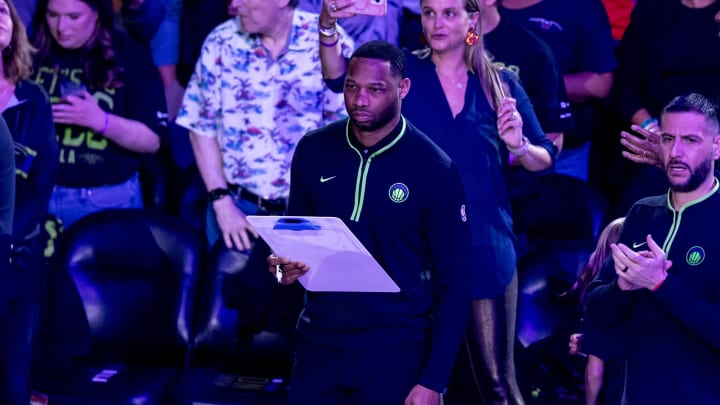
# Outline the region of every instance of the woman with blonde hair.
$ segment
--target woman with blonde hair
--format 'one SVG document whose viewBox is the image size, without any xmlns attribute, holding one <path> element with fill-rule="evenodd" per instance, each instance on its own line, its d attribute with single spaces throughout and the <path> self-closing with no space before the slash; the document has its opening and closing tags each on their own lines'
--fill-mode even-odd
<svg viewBox="0 0 720 405">
<path fill-rule="evenodd" d="M 558 150 L 542 131 L 526 94 L 512 74 L 495 66 L 484 49 L 480 26 L 480 14 L 484 5 L 475 0 L 421 0 L 421 20 L 427 48 L 410 54 L 406 52 L 408 76 L 412 82 L 411 90 L 402 103 L 402 114 L 443 149 L 457 165 L 463 180 L 467 197 L 467 215 L 471 225 L 474 262 L 467 275 L 471 290 L 470 321 L 467 335 L 470 348 L 480 359 L 475 375 L 481 393 L 488 404 L 523 404 L 516 379 L 513 354 L 518 286 L 511 211 L 506 188 L 505 171 L 509 164 L 518 164 L 530 171 L 542 171 L 552 168 Z M 353 16 L 345 10 L 357 0 L 326 0 L 320 19 L 321 54 L 324 77 L 336 91 L 342 88 L 346 64 L 337 45 L 336 19 Z M 447 359 L 447 370 L 437 370 L 449 373 L 455 357 Z M 426 387 L 435 391 L 442 387 Z"/>
</svg>

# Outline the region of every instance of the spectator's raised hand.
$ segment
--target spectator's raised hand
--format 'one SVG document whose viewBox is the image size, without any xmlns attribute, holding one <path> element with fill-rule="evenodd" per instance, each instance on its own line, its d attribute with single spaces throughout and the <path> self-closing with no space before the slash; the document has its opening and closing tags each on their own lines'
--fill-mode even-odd
<svg viewBox="0 0 720 405">
<path fill-rule="evenodd" d="M 354 16 L 356 14 L 346 11 L 349 7 L 355 4 L 356 0 L 324 0 L 320 15 L 320 25 L 327 27 L 333 25 L 338 19 L 345 18 L 349 18 Z"/>
<path fill-rule="evenodd" d="M 626 131 L 621 131 L 621 138 L 620 142 L 627 150 L 622 152 L 622 156 L 631 161 L 638 163 L 652 165 L 662 167 L 662 163 L 660 153 L 660 130 L 652 131 L 643 128 L 637 125 L 632 125 L 631 128 L 637 135 Z"/>
</svg>

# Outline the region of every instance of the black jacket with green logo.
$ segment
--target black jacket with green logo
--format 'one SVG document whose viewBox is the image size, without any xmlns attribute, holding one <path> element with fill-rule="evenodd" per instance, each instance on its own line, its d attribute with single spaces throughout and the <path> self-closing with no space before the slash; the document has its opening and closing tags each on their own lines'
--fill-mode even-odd
<svg viewBox="0 0 720 405">
<path fill-rule="evenodd" d="M 342 219 L 401 289 L 399 293 L 308 293 L 306 306 L 298 326 L 300 333 L 308 339 L 333 347 L 354 350 L 370 350 L 400 346 L 409 340 L 430 339 L 428 361 L 418 384 L 441 392 L 449 377 L 466 323 L 469 303 L 470 232 L 465 213 L 465 199 L 462 182 L 455 166 L 443 151 L 403 118 L 390 134 L 371 148 L 362 147 L 349 127 L 348 120 L 338 121 L 303 137 L 297 146 L 292 165 L 288 215 L 336 216 Z"/>
<path fill-rule="evenodd" d="M 665 281 L 655 293 L 645 289 L 629 292 L 621 291 L 617 285 L 613 261 L 609 260 L 602 272 L 600 280 L 589 289 L 587 301 L 587 320 L 598 327 L 610 327 L 624 324 L 626 329 L 625 353 L 626 367 L 625 404 L 720 404 L 720 232 L 720 194 L 717 180 L 712 192 L 677 211 L 670 206 L 669 195 L 645 198 L 635 204 L 627 216 L 620 242 L 637 251 L 648 250 L 646 239 L 648 234 L 661 246 L 672 266 Z"/>
</svg>

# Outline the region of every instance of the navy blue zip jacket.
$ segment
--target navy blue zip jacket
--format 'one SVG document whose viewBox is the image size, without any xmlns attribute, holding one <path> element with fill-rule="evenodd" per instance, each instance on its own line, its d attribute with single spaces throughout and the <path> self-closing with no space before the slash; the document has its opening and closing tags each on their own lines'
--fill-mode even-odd
<svg viewBox="0 0 720 405">
<path fill-rule="evenodd" d="M 398 293 L 307 293 L 306 305 L 297 328 L 305 338 L 333 347 L 352 350 L 371 350 L 403 345 L 409 340 L 429 339 L 428 360 L 418 383 L 435 391 L 443 391 L 454 363 L 467 320 L 469 303 L 470 232 L 465 212 L 463 184 L 455 166 L 443 151 L 403 118 L 389 135 L 371 148 L 362 147 L 352 132 L 346 119 L 309 133 L 298 143 L 292 164 L 288 215 L 336 216 L 342 219 L 402 290 Z"/>
<path fill-rule="evenodd" d="M 712 192 L 686 205 L 678 211 L 672 208 L 668 195 L 647 198 L 636 202 L 627 216 L 620 242 L 637 251 L 647 250 L 646 235 L 650 234 L 672 262 L 667 278 L 655 292 L 645 289 L 628 292 L 620 290 L 617 285 L 613 261 L 609 260 L 601 274 L 600 280 L 590 287 L 587 299 L 587 318 L 599 327 L 626 326 L 625 358 L 627 363 L 624 404 L 720 404 L 720 233 L 720 197 L 717 180 Z"/>
</svg>

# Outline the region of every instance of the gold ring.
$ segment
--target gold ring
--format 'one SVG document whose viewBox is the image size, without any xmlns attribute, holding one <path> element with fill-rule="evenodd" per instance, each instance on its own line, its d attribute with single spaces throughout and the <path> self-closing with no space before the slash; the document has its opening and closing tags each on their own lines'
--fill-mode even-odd
<svg viewBox="0 0 720 405">
<path fill-rule="evenodd" d="M 333 2 L 330 4 L 330 8 L 332 12 L 335 12 L 336 10 L 336 4 L 337 3 Z"/>
</svg>

